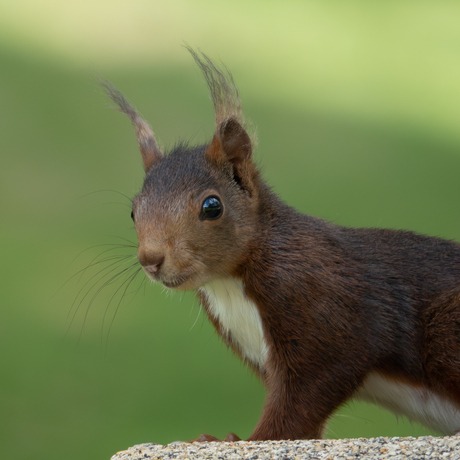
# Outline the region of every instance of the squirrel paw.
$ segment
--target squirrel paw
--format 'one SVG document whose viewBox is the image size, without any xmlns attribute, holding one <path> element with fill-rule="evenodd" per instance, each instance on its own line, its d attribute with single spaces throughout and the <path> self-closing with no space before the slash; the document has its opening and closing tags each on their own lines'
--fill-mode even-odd
<svg viewBox="0 0 460 460">
<path fill-rule="evenodd" d="M 227 434 L 223 441 L 226 442 L 234 442 L 241 441 L 241 438 L 236 435 L 235 433 L 231 432 Z"/>
<path fill-rule="evenodd" d="M 221 440 L 211 435 L 205 434 L 200 435 L 198 438 L 191 441 L 189 442 L 221 442 Z M 231 432 L 227 434 L 225 438 L 224 437 L 223 442 L 236 442 L 241 440 L 237 435 Z"/>
</svg>

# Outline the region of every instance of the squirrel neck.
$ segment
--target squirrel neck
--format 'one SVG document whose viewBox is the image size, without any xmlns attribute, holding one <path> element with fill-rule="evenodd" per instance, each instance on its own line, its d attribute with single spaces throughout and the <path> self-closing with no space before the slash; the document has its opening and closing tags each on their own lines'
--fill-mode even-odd
<svg viewBox="0 0 460 460">
<path fill-rule="evenodd" d="M 253 237 L 248 245 L 247 255 L 236 271 L 236 276 L 242 280 L 244 285 L 250 287 L 258 278 L 260 282 L 267 278 L 267 274 L 289 274 L 292 280 L 298 279 L 299 273 L 295 272 L 303 265 L 308 272 L 319 266 L 324 266 L 340 258 L 342 249 L 338 243 L 342 229 L 320 218 L 300 213 L 286 204 L 264 184 L 261 184 L 259 195 L 258 217 L 257 224 Z M 278 288 L 282 288 L 283 283 L 279 283 Z M 326 242 L 334 244 L 322 244 Z"/>
<path fill-rule="evenodd" d="M 268 348 L 265 339 L 260 315 L 257 306 L 246 296 L 242 281 L 234 278 L 215 279 L 202 287 L 198 290 L 205 297 L 205 306 L 208 314 L 216 324 L 218 331 L 226 343 L 230 345 L 238 355 L 248 362 L 259 372 L 263 371 L 268 352 Z"/>
</svg>

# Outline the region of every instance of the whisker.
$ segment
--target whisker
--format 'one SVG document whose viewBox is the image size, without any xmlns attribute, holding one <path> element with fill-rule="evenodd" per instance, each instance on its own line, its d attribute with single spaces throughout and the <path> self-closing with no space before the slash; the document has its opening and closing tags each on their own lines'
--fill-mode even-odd
<svg viewBox="0 0 460 460">
<path fill-rule="evenodd" d="M 135 263 L 119 272 L 106 281 L 98 288 L 89 301 L 88 305 L 86 309 L 83 321 L 83 326 L 86 322 L 89 311 L 95 300 L 97 298 L 104 288 L 108 286 L 118 279 L 128 271 L 135 267 L 138 263 Z"/>
<path fill-rule="evenodd" d="M 114 283 L 117 279 L 128 271 L 132 269 L 138 265 L 137 262 L 135 262 L 120 271 L 112 276 L 104 282 L 102 286 L 99 287 L 95 293 L 93 293 L 93 297 L 91 298 L 90 302 L 91 304 L 94 300 L 105 287 L 110 285 Z M 113 271 L 116 269 L 114 269 L 107 273 L 98 281 L 102 281 L 103 278 L 107 276 Z"/>
<path fill-rule="evenodd" d="M 67 332 L 68 333 L 75 320 L 77 314 L 81 306 L 85 300 L 96 287 L 107 277 L 116 270 L 117 270 L 120 264 L 128 262 L 125 259 L 132 259 L 132 256 L 122 256 L 110 258 L 116 261 L 98 271 L 95 275 L 86 282 L 79 291 L 72 304 L 68 315 L 70 315 L 77 301 L 79 301 L 72 316 Z M 128 270 L 126 268 L 103 283 L 97 290 L 89 302 L 80 334 L 82 334 L 88 311 L 95 299 L 102 289 L 110 284 Z M 85 288 L 93 280 L 93 284 L 81 298 L 79 297 Z M 136 263 L 127 268 L 129 269 L 138 264 Z M 94 280 L 95 276 L 98 279 Z M 103 263 L 100 261 L 96 263 Z"/>
<path fill-rule="evenodd" d="M 93 263 L 86 267 L 82 270 L 73 276 L 75 276 L 82 272 L 82 277 L 86 271 L 90 268 L 103 263 L 107 262 L 111 260 L 115 260 L 116 261 L 103 268 L 99 271 L 82 286 L 78 292 L 73 303 L 72 304 L 69 313 L 71 312 L 75 304 L 81 293 L 88 284 L 97 276 L 107 270 L 111 267 L 118 264 L 122 262 L 126 259 L 132 258 L 132 256 L 112 256 Z M 101 278 L 94 283 L 96 284 L 105 276 L 104 274 Z M 106 274 L 110 273 L 116 269 L 116 267 Z M 90 288 L 88 292 L 89 293 L 92 288 Z M 86 295 L 81 300 L 83 301 Z"/>
<path fill-rule="evenodd" d="M 125 297 L 128 289 L 131 284 L 136 278 L 138 274 L 143 270 L 139 267 L 133 274 L 129 276 L 127 280 L 125 280 L 115 292 L 112 296 L 105 310 L 103 318 L 103 324 L 101 334 L 101 338 L 102 340 L 105 320 L 109 307 L 112 301 L 123 286 L 123 285 L 127 284 L 126 285 L 117 304 L 116 308 L 111 320 L 108 328 L 105 349 L 105 357 L 107 353 L 108 342 L 111 330 L 116 316 L 122 301 Z"/>
<path fill-rule="evenodd" d="M 55 296 L 73 279 L 80 274 L 84 274 L 85 270 L 86 270 L 94 265 L 93 262 L 105 253 L 116 249 L 123 248 L 128 248 L 132 246 L 117 244 L 101 244 L 99 245 L 95 245 L 88 248 L 82 251 L 73 259 L 69 265 L 69 267 L 85 252 L 92 249 L 103 246 L 114 246 L 114 247 L 105 251 L 101 252 L 98 256 L 94 257 L 90 263 L 83 269 L 79 270 L 67 279 L 51 297 L 51 300 Z"/>
<path fill-rule="evenodd" d="M 147 280 L 146 276 L 143 276 L 138 287 L 126 293 L 126 296 L 132 296 L 133 298 L 135 297 L 146 282 Z M 139 267 L 139 272 L 142 272 L 142 267 Z"/>
<path fill-rule="evenodd" d="M 117 236 L 115 238 L 125 241 L 131 244 L 125 247 L 132 247 L 136 249 L 137 249 L 138 245 L 134 242 L 125 238 Z"/>
<path fill-rule="evenodd" d="M 114 293 L 111 297 L 106 307 L 103 318 L 103 329 L 104 327 L 105 319 L 110 305 L 117 294 L 129 280 L 134 277 L 134 279 L 141 270 L 142 269 L 138 267 L 136 271 L 131 275 L 116 289 Z M 121 297 L 120 301 L 122 300 L 126 291 L 124 291 L 122 296 Z M 129 266 L 126 270 L 130 271 L 128 270 L 134 267 L 133 266 Z M 129 282 L 128 285 L 129 287 Z"/>
<path fill-rule="evenodd" d="M 201 303 L 199 303 L 199 310 L 195 320 L 193 324 L 189 330 L 189 332 L 191 332 L 193 328 L 194 328 L 197 323 L 198 320 L 203 309 L 203 307 Z"/>
<path fill-rule="evenodd" d="M 132 198 L 129 197 L 123 193 L 117 190 L 105 189 L 100 189 L 102 190 L 98 190 L 91 192 L 90 192 L 79 197 L 79 199 L 80 199 L 93 195 L 97 193 L 102 193 L 106 192 L 115 193 L 120 195 L 127 199 L 131 204 L 131 206 L 133 202 Z"/>
</svg>

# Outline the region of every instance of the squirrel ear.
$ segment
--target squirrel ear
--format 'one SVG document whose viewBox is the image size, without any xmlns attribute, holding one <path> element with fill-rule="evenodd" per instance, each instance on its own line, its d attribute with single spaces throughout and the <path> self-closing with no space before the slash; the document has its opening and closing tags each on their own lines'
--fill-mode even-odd
<svg viewBox="0 0 460 460">
<path fill-rule="evenodd" d="M 208 150 L 209 157 L 215 161 L 220 161 L 222 157 L 233 164 L 235 166 L 239 166 L 246 160 L 250 159 L 252 154 L 252 146 L 250 137 L 242 126 L 235 118 L 231 118 L 222 122 L 217 129 L 210 147 Z"/>
<path fill-rule="evenodd" d="M 103 80 L 100 84 L 105 88 L 108 95 L 119 107 L 120 111 L 126 114 L 130 119 L 135 129 L 138 142 L 142 156 L 145 172 L 159 159 L 164 156 L 161 150 L 157 145 L 153 131 L 147 122 L 141 118 L 139 114 L 123 95 L 109 82 Z"/>
<path fill-rule="evenodd" d="M 251 157 L 252 151 L 252 147 L 250 137 L 244 129 L 236 119 L 232 118 L 221 123 L 219 129 L 222 146 L 222 149 L 230 162 L 238 164 Z"/>
</svg>

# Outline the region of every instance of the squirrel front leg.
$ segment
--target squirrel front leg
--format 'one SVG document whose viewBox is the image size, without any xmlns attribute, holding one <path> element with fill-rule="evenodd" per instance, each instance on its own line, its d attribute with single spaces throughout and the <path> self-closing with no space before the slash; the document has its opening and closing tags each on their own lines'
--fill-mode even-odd
<svg viewBox="0 0 460 460">
<path fill-rule="evenodd" d="M 262 415 L 253 433 L 246 441 L 314 439 L 319 439 L 323 437 L 327 420 L 338 407 L 350 397 L 354 389 L 345 385 L 351 375 L 343 367 L 343 372 L 339 374 L 330 373 L 325 369 L 324 374 L 307 380 L 287 375 L 268 378 L 267 383 L 268 392 Z M 216 442 L 221 440 L 213 436 L 205 434 L 190 442 Z M 222 441 L 227 442 L 235 442 L 241 439 L 233 433 L 229 433 Z"/>
<path fill-rule="evenodd" d="M 325 368 L 314 376 L 296 375 L 288 374 L 268 377 L 267 386 L 268 392 L 262 415 L 253 433 L 247 441 L 310 439 L 318 439 L 322 437 L 328 419 L 341 404 L 351 397 L 356 386 L 349 383 L 362 381 L 364 373 L 353 369 L 352 365 L 347 366 L 342 364 L 339 369 Z"/>
</svg>

